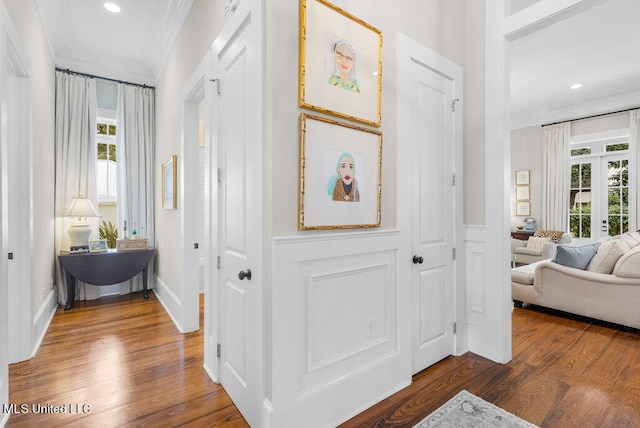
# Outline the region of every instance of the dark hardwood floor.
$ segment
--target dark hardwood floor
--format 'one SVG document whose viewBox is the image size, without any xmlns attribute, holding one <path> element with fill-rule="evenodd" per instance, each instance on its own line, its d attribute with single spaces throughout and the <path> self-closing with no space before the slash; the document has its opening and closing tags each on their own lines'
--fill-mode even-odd
<svg viewBox="0 0 640 428">
<path fill-rule="evenodd" d="M 247 427 L 246 423 L 223 389 L 211 381 L 203 369 L 203 331 L 180 335 L 154 294 L 148 301 L 138 294 L 107 298 L 78 304 L 72 311 L 56 313 L 36 357 L 10 366 L 10 403 L 19 406 L 8 422 L 8 427 L 109 427 L 138 426 L 167 427 Z M 504 366 L 470 353 L 446 359 L 415 376 L 411 385 L 345 423 L 341 427 L 411 427 L 463 389 L 475 394 L 541 427 L 640 427 L 640 334 L 636 331 L 525 306 L 513 311 L 513 360 Z M 44 413 L 47 405 L 64 406 L 67 413 Z M 33 413 L 32 406 L 42 405 L 41 413 Z M 28 412 L 19 413 L 21 403 L 28 406 Z"/>
</svg>

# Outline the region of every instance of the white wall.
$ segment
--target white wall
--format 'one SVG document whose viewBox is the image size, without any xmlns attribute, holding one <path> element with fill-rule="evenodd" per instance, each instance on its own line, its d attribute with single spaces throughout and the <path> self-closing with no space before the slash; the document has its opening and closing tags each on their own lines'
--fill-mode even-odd
<svg viewBox="0 0 640 428">
<path fill-rule="evenodd" d="M 33 144 L 32 154 L 34 175 L 33 180 L 33 236 L 37 238 L 38 245 L 34 245 L 32 257 L 32 311 L 36 312 L 45 300 L 52 287 L 54 247 L 53 223 L 54 201 L 54 181 L 55 79 L 53 58 L 33 0 L 3 0 L 17 30 L 31 65 Z"/>
<path fill-rule="evenodd" d="M 156 183 L 161 183 L 161 170 L 159 165 L 175 154 L 178 155 L 177 186 L 180 190 L 183 166 L 181 153 L 182 109 L 183 104 L 182 93 L 183 88 L 203 58 L 221 29 L 225 19 L 223 15 L 224 8 L 228 3 L 223 0 L 195 0 L 156 85 L 156 159 L 157 163 L 156 176 Z M 182 258 L 181 245 L 182 239 L 180 221 L 182 208 L 180 201 L 181 195 L 179 189 L 177 210 L 161 209 L 161 185 L 156 188 L 156 223 L 157 273 L 160 286 L 164 285 L 176 296 L 182 296 Z"/>
<path fill-rule="evenodd" d="M 516 230 L 516 226 L 523 225 L 523 220 L 528 216 L 516 216 L 515 171 L 522 170 L 530 170 L 530 216 L 537 220 L 537 227 L 541 227 L 540 221 L 542 217 L 542 185 L 543 181 L 542 172 L 542 148 L 543 132 L 542 127 L 538 126 L 516 129 L 511 132 L 511 171 L 512 169 L 510 190 L 511 196 L 511 226 L 512 230 Z"/>
</svg>

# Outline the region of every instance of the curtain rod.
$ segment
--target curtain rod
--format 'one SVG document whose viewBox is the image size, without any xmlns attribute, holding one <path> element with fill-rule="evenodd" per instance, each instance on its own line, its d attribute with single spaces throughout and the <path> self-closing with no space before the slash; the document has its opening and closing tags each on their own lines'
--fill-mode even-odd
<svg viewBox="0 0 640 428">
<path fill-rule="evenodd" d="M 86 77 L 91 78 L 95 78 L 113 82 L 135 86 L 139 87 L 155 89 L 154 87 L 145 84 L 141 84 L 124 81 L 95 75 L 74 71 L 68 69 L 64 69 L 57 67 L 54 69 L 58 71 L 73 75 L 77 75 Z"/>
<path fill-rule="evenodd" d="M 630 108 L 622 110 L 599 114 L 583 117 L 582 118 L 570 119 L 562 121 L 546 124 L 541 125 L 542 127 L 569 122 L 570 122 L 589 119 L 604 116 L 615 114 L 622 113 L 638 109 L 639 107 L 632 107 L 634 108 Z"/>
</svg>

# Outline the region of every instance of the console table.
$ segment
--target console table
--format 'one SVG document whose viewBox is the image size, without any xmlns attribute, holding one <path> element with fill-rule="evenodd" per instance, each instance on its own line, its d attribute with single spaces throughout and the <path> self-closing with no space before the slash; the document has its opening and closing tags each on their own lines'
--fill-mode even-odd
<svg viewBox="0 0 640 428">
<path fill-rule="evenodd" d="M 511 237 L 515 239 L 522 240 L 528 240 L 529 237 L 533 236 L 534 232 L 535 231 L 528 231 L 522 230 L 520 231 L 511 231 Z"/>
<path fill-rule="evenodd" d="M 114 251 L 74 254 L 62 254 L 57 257 L 66 272 L 67 280 L 67 303 L 65 310 L 72 309 L 75 298 L 75 285 L 76 279 L 92 285 L 99 286 L 117 284 L 130 279 L 142 271 L 143 277 L 143 292 L 145 300 L 149 298 L 147 283 L 147 271 L 148 265 L 155 253 L 155 248 L 149 248 L 145 250 Z"/>
</svg>

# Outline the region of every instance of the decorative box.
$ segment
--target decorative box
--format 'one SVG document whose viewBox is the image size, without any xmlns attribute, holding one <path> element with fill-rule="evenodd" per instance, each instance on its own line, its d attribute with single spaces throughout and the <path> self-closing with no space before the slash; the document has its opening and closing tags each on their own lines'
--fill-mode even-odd
<svg viewBox="0 0 640 428">
<path fill-rule="evenodd" d="M 116 243 L 116 247 L 117 251 L 122 251 L 143 250 L 148 249 L 148 239 L 117 239 Z"/>
</svg>

